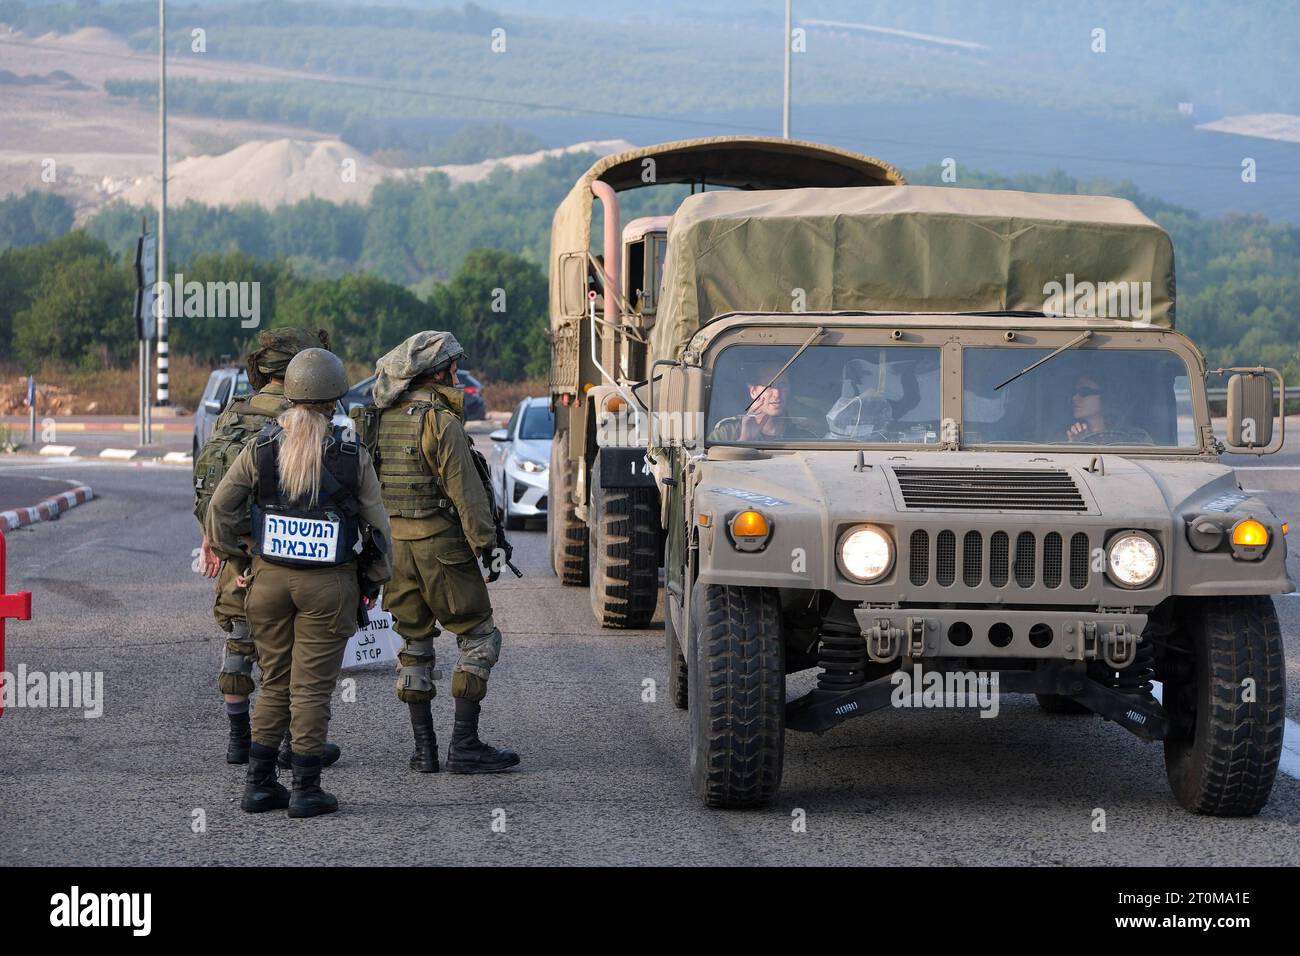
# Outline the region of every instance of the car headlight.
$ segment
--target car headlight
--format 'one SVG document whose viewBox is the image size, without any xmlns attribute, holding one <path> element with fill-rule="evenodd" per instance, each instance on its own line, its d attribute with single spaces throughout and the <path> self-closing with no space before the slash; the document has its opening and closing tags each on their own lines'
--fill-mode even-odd
<svg viewBox="0 0 1300 956">
<path fill-rule="evenodd" d="M 521 470 L 527 473 L 539 473 L 546 470 L 548 465 L 545 463 L 523 458 L 517 456 L 513 458 L 513 463 L 517 469 Z"/>
<path fill-rule="evenodd" d="M 841 537 L 838 552 L 839 565 L 843 573 L 851 579 L 860 583 L 873 583 L 883 578 L 892 568 L 894 557 L 894 546 L 891 536 L 881 528 L 871 525 L 863 525 L 850 530 Z"/>
<path fill-rule="evenodd" d="M 1112 581 L 1121 587 L 1132 589 L 1145 587 L 1155 580 L 1161 571 L 1162 558 L 1159 546 L 1151 535 L 1140 531 L 1125 531 L 1112 538 L 1107 549 L 1107 567 Z"/>
</svg>

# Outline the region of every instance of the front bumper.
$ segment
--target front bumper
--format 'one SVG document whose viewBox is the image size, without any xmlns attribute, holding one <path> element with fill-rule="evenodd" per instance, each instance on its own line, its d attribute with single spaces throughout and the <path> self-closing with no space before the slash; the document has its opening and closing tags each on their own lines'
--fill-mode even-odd
<svg viewBox="0 0 1300 956">
<path fill-rule="evenodd" d="M 547 514 L 548 471 L 528 472 L 511 467 L 506 470 L 506 510 L 509 515 L 519 517 L 534 517 L 543 516 Z"/>
<path fill-rule="evenodd" d="M 948 657 L 1080 660 L 1104 660 L 1119 669 L 1130 663 L 1147 620 L 1146 614 L 1098 611 L 1090 609 L 1066 610 L 941 607 L 887 608 L 857 607 L 853 610 L 870 656 L 874 661 L 885 662 L 901 658 Z"/>
</svg>

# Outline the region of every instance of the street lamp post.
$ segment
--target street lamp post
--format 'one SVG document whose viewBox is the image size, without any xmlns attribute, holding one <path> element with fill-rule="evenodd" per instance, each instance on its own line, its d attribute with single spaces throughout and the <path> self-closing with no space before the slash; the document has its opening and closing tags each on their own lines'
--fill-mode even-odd
<svg viewBox="0 0 1300 956">
<path fill-rule="evenodd" d="M 167 182 L 168 178 L 167 161 L 166 48 L 166 23 L 165 0 L 159 0 L 160 48 L 159 73 L 160 131 L 160 203 L 157 236 L 157 250 L 158 258 L 157 275 L 160 282 L 167 280 L 166 263 Z M 169 406 L 169 350 L 168 346 L 169 326 L 168 304 L 161 292 L 156 301 L 158 310 L 157 378 L 156 404 L 161 407 Z"/>
<path fill-rule="evenodd" d="M 791 60 L 792 28 L 792 0 L 785 0 L 784 60 L 783 130 L 783 138 L 789 139 L 791 134 L 790 125 L 791 99 Z"/>
</svg>

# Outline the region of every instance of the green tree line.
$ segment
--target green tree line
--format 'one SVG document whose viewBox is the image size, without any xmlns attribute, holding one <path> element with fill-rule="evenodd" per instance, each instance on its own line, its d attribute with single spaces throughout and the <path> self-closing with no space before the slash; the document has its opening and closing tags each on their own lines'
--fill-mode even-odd
<svg viewBox="0 0 1300 956">
<path fill-rule="evenodd" d="M 525 262 L 535 277 L 544 275 L 553 209 L 594 158 L 589 155 L 563 156 L 515 173 L 500 169 L 484 182 L 452 188 L 445 175 L 431 175 L 422 182 L 387 182 L 376 189 L 368 206 L 311 199 L 269 210 L 253 205 L 215 208 L 189 203 L 169 212 L 169 247 L 174 272 L 180 263 L 200 267 L 219 279 L 236 279 L 254 267 L 278 270 L 268 288 L 306 288 L 315 283 L 336 291 L 330 301 L 361 295 L 362 281 L 405 289 L 411 300 L 392 294 L 385 308 L 404 316 L 398 302 L 413 301 L 454 310 L 447 297 L 474 250 L 499 249 L 522 275 Z M 1179 323 L 1215 364 L 1268 364 L 1300 372 L 1300 242 L 1300 228 L 1254 216 L 1207 217 L 1143 194 L 1127 184 L 1073 178 L 1063 173 L 1013 177 L 963 172 L 959 186 L 1116 195 L 1131 199 L 1171 234 L 1176 250 Z M 0 201 L 0 248 L 30 246 L 62 233 L 72 221 L 72 207 L 56 196 L 30 193 Z M 97 240 L 103 261 L 120 261 L 133 247 L 143 211 L 120 203 L 107 207 L 85 225 L 86 236 Z M 625 217 L 670 213 L 684 194 L 679 187 L 628 192 L 623 207 Z M 25 299 L 6 295 L 0 302 L 0 345 L 8 344 L 7 332 Z M 911 183 L 942 184 L 937 166 L 908 173 Z M 194 354 L 207 357 L 232 351 L 229 340 L 195 347 Z M 514 376 L 543 351 L 503 364 Z M 0 291 L 13 279 L 5 259 L 0 259 Z M 85 270 L 86 248 L 75 245 Z M 223 275 L 237 264 L 239 275 Z"/>
<path fill-rule="evenodd" d="M 367 272 L 331 277 L 307 277 L 282 260 L 261 259 L 242 251 L 206 253 L 175 267 L 186 283 L 257 283 L 258 327 L 244 329 L 240 316 L 175 316 L 170 325 L 172 351 L 211 363 L 241 355 L 260 329 L 282 325 L 329 328 L 336 351 L 346 360 L 369 364 L 411 334 L 426 329 L 449 329 L 466 345 L 474 371 L 491 380 L 512 381 L 544 374 L 548 363 L 546 278 L 536 265 L 504 250 L 475 249 L 466 256 L 448 282 L 434 286 L 426 296 Z M 131 265 L 103 242 L 78 229 L 50 242 L 0 251 L 0 355 L 11 356 L 27 370 L 38 371 L 47 363 L 76 365 L 87 370 L 127 366 L 136 356 L 136 333 L 132 313 L 136 286 Z"/>
</svg>

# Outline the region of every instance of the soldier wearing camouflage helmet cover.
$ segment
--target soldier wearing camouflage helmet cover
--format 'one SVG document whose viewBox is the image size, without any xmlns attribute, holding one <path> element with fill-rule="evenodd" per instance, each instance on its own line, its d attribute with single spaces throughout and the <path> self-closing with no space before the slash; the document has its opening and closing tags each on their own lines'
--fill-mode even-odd
<svg viewBox="0 0 1300 956">
<path fill-rule="evenodd" d="M 375 450 L 384 503 L 391 519 L 394 574 L 385 590 L 384 604 L 404 642 L 399 658 L 398 698 L 408 704 L 415 741 L 410 767 L 422 773 L 440 770 L 430 704 L 435 693 L 434 638 L 443 626 L 456 636 L 459 656 L 451 677 L 456 719 L 446 769 L 460 773 L 498 772 L 519 763 L 516 753 L 487 745 L 478 738 L 479 709 L 502 642 L 478 559 L 495 571 L 497 541 L 492 499 L 480 477 L 464 425 L 464 394 L 456 384 L 457 366 L 465 351 L 450 333 L 429 331 L 415 334 L 378 361 L 374 394 L 377 423 L 365 442 Z"/>
<path fill-rule="evenodd" d="M 195 516 L 203 528 L 210 500 L 220 481 L 246 445 L 290 405 L 284 394 L 284 376 L 291 359 L 303 349 L 330 346 L 327 330 L 285 327 L 262 331 L 246 359 L 249 381 L 256 391 L 253 395 L 235 399 L 218 417 L 210 437 L 194 462 Z M 217 580 L 214 615 L 219 626 L 227 635 L 218 685 L 224 697 L 229 724 L 229 736 L 226 759 L 231 764 L 247 764 L 251 739 L 249 697 L 254 688 L 252 670 L 257 657 L 245 612 L 246 590 L 238 585 L 236 567 L 213 554 L 207 534 L 203 535 L 201 569 L 206 576 Z M 339 758 L 339 748 L 331 743 L 326 746 L 325 759 L 330 764 Z M 286 734 L 280 760 L 282 766 L 288 767 L 289 740 Z"/>
</svg>

